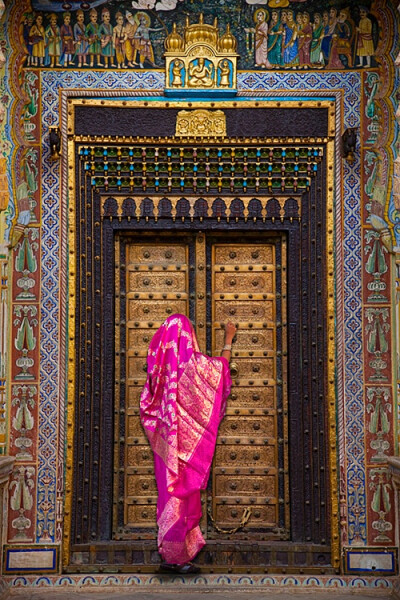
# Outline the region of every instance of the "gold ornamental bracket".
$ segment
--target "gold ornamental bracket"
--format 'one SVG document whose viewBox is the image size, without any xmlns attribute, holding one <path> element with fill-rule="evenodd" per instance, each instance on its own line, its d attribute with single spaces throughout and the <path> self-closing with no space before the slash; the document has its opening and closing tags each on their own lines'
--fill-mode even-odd
<svg viewBox="0 0 400 600">
<path fill-rule="evenodd" d="M 234 96 L 237 91 L 237 42 L 228 25 L 226 31 L 220 35 L 216 18 L 213 25 L 204 23 L 204 15 L 200 14 L 199 23 L 190 25 L 188 17 L 184 28 L 183 36 L 178 33 L 176 23 L 174 23 L 172 32 L 165 39 L 166 83 L 165 94 L 178 96 L 187 95 L 194 97 L 211 96 Z"/>
</svg>

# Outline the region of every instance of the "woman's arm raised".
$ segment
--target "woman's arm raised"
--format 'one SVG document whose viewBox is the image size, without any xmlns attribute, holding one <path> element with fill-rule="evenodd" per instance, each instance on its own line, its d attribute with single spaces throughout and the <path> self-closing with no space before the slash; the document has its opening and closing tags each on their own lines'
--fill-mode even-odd
<svg viewBox="0 0 400 600">
<path fill-rule="evenodd" d="M 229 361 L 231 357 L 231 350 L 232 342 L 237 330 L 236 326 L 231 322 L 227 322 L 225 326 L 225 335 L 224 346 L 222 349 L 221 356 L 225 358 Z"/>
</svg>

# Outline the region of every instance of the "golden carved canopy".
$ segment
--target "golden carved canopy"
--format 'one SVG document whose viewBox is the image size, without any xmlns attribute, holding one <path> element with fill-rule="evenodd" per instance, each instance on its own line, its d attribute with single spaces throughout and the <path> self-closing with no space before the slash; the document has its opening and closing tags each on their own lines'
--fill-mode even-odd
<svg viewBox="0 0 400 600">
<path fill-rule="evenodd" d="M 204 18 L 201 13 L 198 23 L 190 24 L 188 16 L 182 35 L 179 31 L 175 22 L 172 31 L 165 40 L 166 78 L 166 93 L 177 95 L 181 93 L 195 95 L 200 95 L 206 91 L 211 94 L 216 93 L 227 95 L 232 95 L 236 93 L 237 67 L 237 42 L 228 25 L 226 31 L 220 35 L 217 18 L 212 25 L 204 22 Z"/>
</svg>

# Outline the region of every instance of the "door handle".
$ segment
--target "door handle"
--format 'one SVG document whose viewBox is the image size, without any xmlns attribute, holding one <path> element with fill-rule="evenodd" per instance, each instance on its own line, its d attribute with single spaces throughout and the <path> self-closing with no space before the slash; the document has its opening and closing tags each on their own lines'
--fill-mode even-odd
<svg viewBox="0 0 400 600">
<path fill-rule="evenodd" d="M 237 364 L 235 363 L 231 363 L 230 365 L 230 369 L 231 377 L 236 378 L 238 377 L 239 373 L 239 368 Z"/>
</svg>

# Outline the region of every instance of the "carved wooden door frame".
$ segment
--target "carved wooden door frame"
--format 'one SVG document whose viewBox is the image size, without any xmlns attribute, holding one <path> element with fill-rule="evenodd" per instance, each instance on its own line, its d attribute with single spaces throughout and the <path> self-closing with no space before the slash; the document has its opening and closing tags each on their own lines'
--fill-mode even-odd
<svg viewBox="0 0 400 600">
<path fill-rule="evenodd" d="M 125 564 L 136 562 L 142 569 L 152 568 L 154 547 L 150 542 L 145 549 L 129 546 L 111 548 L 112 509 L 106 502 L 112 495 L 113 472 L 122 466 L 113 464 L 111 448 L 118 442 L 113 435 L 113 397 L 115 381 L 114 365 L 105 355 L 105 343 L 114 340 L 115 276 L 114 251 L 116 235 L 121 232 L 160 231 L 192 232 L 198 230 L 223 232 L 227 228 L 236 235 L 256 229 L 260 235 L 270 232 L 286 232 L 288 243 L 288 279 L 293 291 L 288 293 L 288 346 L 302 348 L 301 353 L 291 357 L 289 367 L 289 402 L 292 420 L 302 423 L 303 436 L 295 436 L 289 431 L 291 453 L 297 460 L 296 467 L 302 474 L 293 485 L 291 496 L 302 499 L 292 524 L 291 541 L 274 549 L 260 543 L 254 555 L 253 570 L 269 564 L 279 572 L 279 561 L 294 567 L 301 559 L 306 570 L 330 569 L 337 564 L 337 489 L 335 423 L 334 366 L 333 245 L 333 173 L 331 168 L 333 157 L 333 141 L 329 136 L 318 141 L 323 148 L 321 163 L 309 188 L 301 197 L 301 222 L 280 206 L 276 214 L 265 205 L 266 216 L 256 215 L 250 220 L 243 213 L 234 221 L 201 212 L 173 217 L 169 215 L 155 219 L 147 211 L 144 195 L 139 217 L 128 205 L 119 203 L 118 194 L 113 195 L 92 185 L 91 178 L 79 157 L 79 145 L 90 143 L 104 144 L 104 138 L 93 140 L 70 134 L 69 156 L 72 175 L 70 189 L 70 311 L 68 411 L 69 439 L 74 440 L 67 452 L 66 526 L 64 564 L 67 571 L 82 570 L 76 564 L 78 554 L 95 569 L 109 556 L 125 552 Z M 219 547 L 209 548 L 204 562 L 214 562 L 217 568 Z M 244 547 L 237 553 L 231 549 L 233 564 L 242 565 Z M 263 142 L 289 145 L 296 140 L 263 140 Z M 106 196 L 118 199 L 113 208 L 103 202 Z M 295 547 L 297 554 L 295 561 L 289 556 Z M 121 138 L 117 143 L 122 145 L 130 142 Z M 93 409 L 99 402 L 100 408 L 95 415 Z"/>
</svg>

